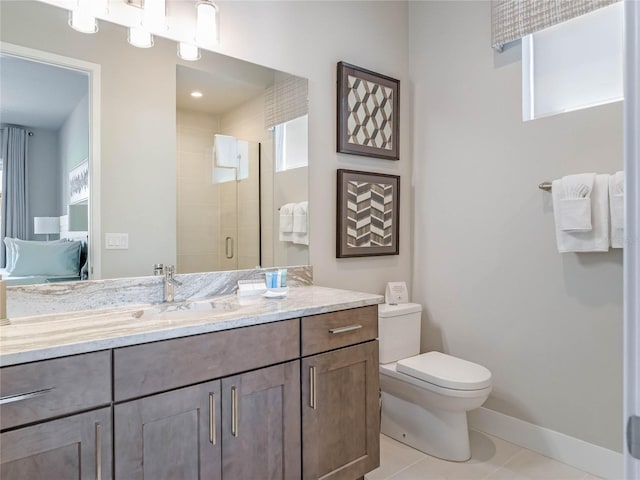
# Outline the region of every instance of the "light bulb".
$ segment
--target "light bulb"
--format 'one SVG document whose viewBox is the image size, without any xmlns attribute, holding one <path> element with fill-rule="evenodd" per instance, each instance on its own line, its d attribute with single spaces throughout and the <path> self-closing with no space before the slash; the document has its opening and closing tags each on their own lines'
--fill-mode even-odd
<svg viewBox="0 0 640 480">
<path fill-rule="evenodd" d="M 218 7 L 210 0 L 199 0 L 196 6 L 196 40 L 198 44 L 209 46 L 219 44 L 219 26 Z"/>
<path fill-rule="evenodd" d="M 139 48 L 148 48 L 153 46 L 154 44 L 153 36 L 148 32 L 141 27 L 129 27 L 128 34 L 128 41 L 130 44 Z"/>
<path fill-rule="evenodd" d="M 178 56 L 184 60 L 191 61 L 195 61 L 201 59 L 201 54 L 199 49 L 197 46 L 187 43 L 183 42 L 179 42 L 178 47 Z"/>
<path fill-rule="evenodd" d="M 165 30 L 169 27 L 166 22 L 166 7 L 165 0 L 144 0 L 144 7 L 142 17 L 142 26 L 149 31 L 158 31 Z"/>
<path fill-rule="evenodd" d="M 86 9 L 79 7 L 69 12 L 69 26 L 75 30 L 80 32 L 90 34 L 98 32 L 98 26 L 96 18 L 90 14 Z"/>
</svg>

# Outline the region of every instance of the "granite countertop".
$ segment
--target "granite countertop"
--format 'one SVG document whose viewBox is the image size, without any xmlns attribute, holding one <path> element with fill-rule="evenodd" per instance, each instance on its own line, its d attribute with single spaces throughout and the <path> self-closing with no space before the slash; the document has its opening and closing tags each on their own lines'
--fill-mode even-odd
<svg viewBox="0 0 640 480">
<path fill-rule="evenodd" d="M 268 299 L 261 296 L 239 298 L 235 295 L 227 295 L 175 303 L 127 306 L 114 308 L 11 318 L 8 324 L 0 325 L 0 366 L 5 366 L 107 349 L 218 331 L 382 303 L 384 298 L 379 295 L 314 286 L 290 287 L 287 297 L 279 299 Z"/>
</svg>

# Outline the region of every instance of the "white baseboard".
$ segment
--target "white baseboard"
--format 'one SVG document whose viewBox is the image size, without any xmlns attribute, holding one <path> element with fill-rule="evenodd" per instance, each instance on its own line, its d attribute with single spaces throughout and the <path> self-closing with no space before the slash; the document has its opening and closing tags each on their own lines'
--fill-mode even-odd
<svg viewBox="0 0 640 480">
<path fill-rule="evenodd" d="M 469 427 L 503 439 L 584 471 L 596 476 L 612 480 L 623 480 L 623 455 L 619 453 L 552 430 L 529 423 L 519 419 L 484 408 L 480 408 L 468 413 Z"/>
</svg>

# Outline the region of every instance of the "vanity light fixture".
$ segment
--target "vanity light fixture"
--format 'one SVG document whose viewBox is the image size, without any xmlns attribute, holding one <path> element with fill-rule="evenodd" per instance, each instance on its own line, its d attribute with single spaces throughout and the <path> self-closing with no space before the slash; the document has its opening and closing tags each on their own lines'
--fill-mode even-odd
<svg viewBox="0 0 640 480">
<path fill-rule="evenodd" d="M 200 49 L 196 46 L 188 43 L 182 42 L 178 42 L 178 55 L 181 59 L 189 61 L 196 61 L 201 58 L 201 54 Z"/>
<path fill-rule="evenodd" d="M 92 34 L 98 32 L 98 23 L 95 15 L 105 15 L 109 13 L 108 2 L 110 0 L 77 0 L 76 5 L 69 13 L 69 26 L 75 30 L 84 33 Z"/>
<path fill-rule="evenodd" d="M 144 0 L 143 7 L 142 20 L 141 24 L 146 30 L 153 31 L 160 31 L 168 29 L 166 18 L 166 4 L 165 0 Z"/>
<path fill-rule="evenodd" d="M 203 93 L 199 91 L 192 91 L 190 95 L 195 98 L 199 98 L 203 97 Z"/>
<path fill-rule="evenodd" d="M 82 33 L 92 34 L 98 32 L 98 26 L 96 18 L 87 12 L 80 9 L 77 9 L 69 11 L 69 26 L 75 30 Z"/>
<path fill-rule="evenodd" d="M 129 27 L 128 32 L 128 42 L 132 45 L 139 48 L 149 48 L 153 46 L 154 42 L 153 35 L 148 32 L 140 26 L 136 27 Z"/>
<path fill-rule="evenodd" d="M 202 44 L 206 46 L 211 46 L 219 44 L 219 18 L 217 5 L 211 0 L 198 0 L 196 7 L 196 40 L 198 44 Z"/>
</svg>

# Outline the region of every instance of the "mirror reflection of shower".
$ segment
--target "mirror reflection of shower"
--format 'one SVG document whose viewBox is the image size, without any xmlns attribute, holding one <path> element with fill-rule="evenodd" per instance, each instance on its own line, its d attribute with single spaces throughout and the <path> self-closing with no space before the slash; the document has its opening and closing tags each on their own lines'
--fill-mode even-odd
<svg viewBox="0 0 640 480">
<path fill-rule="evenodd" d="M 307 80 L 255 65 L 251 82 L 245 78 L 235 78 L 227 72 L 222 76 L 178 65 L 176 69 L 177 195 L 177 268 L 179 273 L 304 264 L 308 263 L 308 234 L 298 243 L 281 240 L 280 230 L 280 206 L 308 201 Z"/>
</svg>

